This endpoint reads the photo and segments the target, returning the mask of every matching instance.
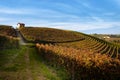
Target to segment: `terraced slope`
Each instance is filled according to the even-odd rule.
[[[50,28],[45,28],[31,27],[24,27],[26,28],[21,28],[20,31],[26,40],[27,39],[29,41],[39,41],[54,42],[69,42],[78,41],[84,38],[80,36],[83,36],[75,32],[62,30]]]
[[[55,43],[57,45],[71,47],[79,49],[91,51],[95,53],[108,54],[110,57],[115,58],[119,58],[120,60],[120,46],[116,44],[111,43],[97,38],[89,35],[77,32],[72,31],[68,31],[56,29],[49,28],[45,28],[29,27],[24,27],[26,28],[21,28],[20,31],[25,39],[31,41],[35,42],[38,41],[38,42],[41,41],[51,43]]]
[[[84,50],[88,49],[88,51],[93,51],[95,53],[107,54],[111,57],[115,58],[119,58],[120,60],[120,46],[116,44],[115,44],[102,40],[99,39],[88,35],[86,35],[84,36],[85,40],[80,41],[76,42],[66,43],[59,43],[56,45],[60,45],[64,46],[71,47],[79,49],[84,49]]]

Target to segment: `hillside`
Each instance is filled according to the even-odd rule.
[[[48,65],[48,63],[40,57],[37,53],[35,45],[31,43],[32,44],[28,44],[23,41],[21,36],[20,36],[19,32],[10,26],[3,26],[3,24],[0,28],[0,60],[0,80],[65,80],[69,78],[68,74],[65,69],[61,68],[51,67],[53,66]],[[21,43],[22,40],[25,44]],[[18,37],[17,38],[15,37],[14,36],[14,35]]]
[[[31,79],[40,80],[90,80],[119,80],[120,76],[120,46],[117,44],[111,43],[101,39],[82,33],[73,31],[64,30],[49,28],[28,27],[22,27],[16,30],[10,26],[2,26],[0,30],[0,50],[1,48],[0,55],[0,79],[5,80],[33,80]],[[109,77],[107,76],[110,75]]]
[[[73,31],[69,31],[56,29],[50,28],[46,28],[30,27],[23,27],[25,28],[21,28],[20,31],[24,38],[28,41],[36,42],[41,43],[53,43],[51,44],[55,43],[55,45],[57,45],[71,47],[78,49],[81,49],[94,52],[95,53],[107,54],[108,55],[111,57],[116,58],[120,58],[120,47],[119,45],[108,42],[95,37],[82,33]]]
[[[14,28],[12,26],[6,25],[0,25],[0,34],[3,35],[11,36],[16,37],[16,33]]]
[[[96,37],[107,41],[112,43],[119,44],[120,46],[120,35],[118,34],[91,34],[91,36],[95,36]]]
[[[53,42],[57,42],[55,43],[60,42],[62,43],[63,42],[69,42],[78,41],[83,39],[85,38],[81,37],[83,36],[75,32],[71,31],[57,29],[49,28],[45,28],[31,27],[24,27],[26,28],[21,28],[20,31],[26,40],[31,41],[38,41]]]
[[[19,46],[19,39],[16,38],[17,36],[15,29],[11,26],[7,25],[0,25],[0,49],[14,48],[18,48]]]

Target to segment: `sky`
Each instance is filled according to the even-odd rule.
[[[106,34],[120,34],[120,0],[1,0],[0,3],[0,24],[5,25],[11,25],[15,27],[16,27],[18,22],[25,23],[26,25],[26,26],[45,27],[55,28],[68,30],[72,30],[82,32],[89,34],[95,33]]]

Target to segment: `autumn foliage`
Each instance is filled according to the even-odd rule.
[[[120,60],[116,59],[114,59],[105,54],[95,53],[91,51],[85,50],[83,50],[65,47],[59,46],[36,44],[37,49],[40,55],[41,56],[47,61],[51,64],[55,66],[62,66],[66,68],[69,73],[70,73],[71,77],[70,79],[73,80],[118,80],[120,78],[119,74],[120,76]]]
[[[14,28],[11,27],[13,26],[0,25],[0,47],[1,51],[3,49],[16,48],[20,47],[19,46],[19,39],[15,36],[17,36],[16,32]]]
[[[0,34],[9,36],[16,37],[16,33],[14,28],[11,27],[13,26],[1,25],[0,26]]]
[[[70,42],[68,41],[74,41],[83,39],[84,38],[80,36],[83,36],[79,34],[71,31],[63,30],[55,29],[51,28],[47,28],[33,27],[24,27],[26,28],[21,28],[20,31],[25,39],[29,41],[41,41],[56,42],[68,42],[66,41]]]
[[[94,52],[95,53],[107,54],[108,55],[113,58],[117,58],[120,59],[120,46],[116,44],[111,43],[97,38],[83,33],[72,31],[63,30],[50,28],[30,27],[23,27],[25,28],[20,28],[20,31],[25,40],[28,41],[36,43],[48,44],[51,43],[51,44],[63,46],[76,48],[79,49],[86,49]]]

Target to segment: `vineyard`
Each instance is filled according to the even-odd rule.
[[[0,26],[0,34],[8,36],[16,37],[16,33],[14,28],[11,27],[13,26],[1,25]]]
[[[32,44],[28,44],[26,43],[25,45],[21,44],[22,38],[19,33],[18,30],[16,30],[10,26],[1,26],[0,29],[0,80],[67,80],[68,76],[69,77],[66,71],[62,68],[57,68],[57,69],[50,66],[46,64],[37,53],[35,45],[31,43]]]
[[[13,26],[0,25],[0,49],[13,48],[18,48],[19,46],[19,39],[16,38],[17,35],[15,29],[11,27]]]
[[[61,66],[65,67],[70,74],[71,75],[70,80],[118,80],[120,78],[119,74],[120,76],[120,60],[116,59],[113,59],[108,56],[109,55],[103,54],[103,55],[99,53],[95,53],[91,51],[85,50],[80,50],[80,49],[78,50],[74,48],[71,48],[59,46],[36,44],[36,46],[40,55],[48,62],[54,66]]]
[[[56,43],[60,43],[65,42],[63,43],[68,42],[79,41],[84,39],[84,38],[80,36],[83,36],[75,32],[62,30],[49,28],[45,28],[31,27],[24,27],[26,28],[21,28],[20,31],[25,39],[29,41],[34,41],[32,42],[36,41],[40,42],[41,41],[49,42],[53,43],[51,42]]]
[[[70,80],[92,80],[119,80],[120,76],[120,46],[117,44],[111,43],[101,39],[91,36],[86,34],[73,31],[68,31],[55,29],[47,28],[33,28],[27,27],[25,28],[21,28],[20,31],[23,36],[25,39],[26,40],[36,42],[37,39],[37,42],[36,47],[40,56],[44,58],[50,65],[58,67],[59,66],[66,68],[70,75]],[[46,42],[46,44],[40,44],[43,43],[39,41],[41,41]]]
[[[94,51],[92,52],[97,53],[106,54],[113,58],[119,58],[120,60],[120,46],[116,44],[115,44],[102,40],[99,39],[88,35],[84,36],[85,40],[80,41],[76,42],[66,43],[59,43],[56,45],[60,45],[69,47],[70,46],[74,48],[81,49],[88,49],[90,51]]]
[[[50,43],[56,43],[53,45],[56,45],[70,47],[85,50],[83,49],[87,49],[89,51],[93,51],[95,53],[107,54],[109,56],[113,58],[119,58],[120,60],[120,46],[116,44],[111,43],[97,38],[89,35],[77,32],[72,31],[68,31],[56,29],[49,28],[45,28],[29,27],[24,27],[26,28],[21,28],[20,31],[25,39],[29,41],[37,42],[39,43],[43,42]]]
[[[0,80],[120,80],[120,14],[120,0],[0,0]]]

